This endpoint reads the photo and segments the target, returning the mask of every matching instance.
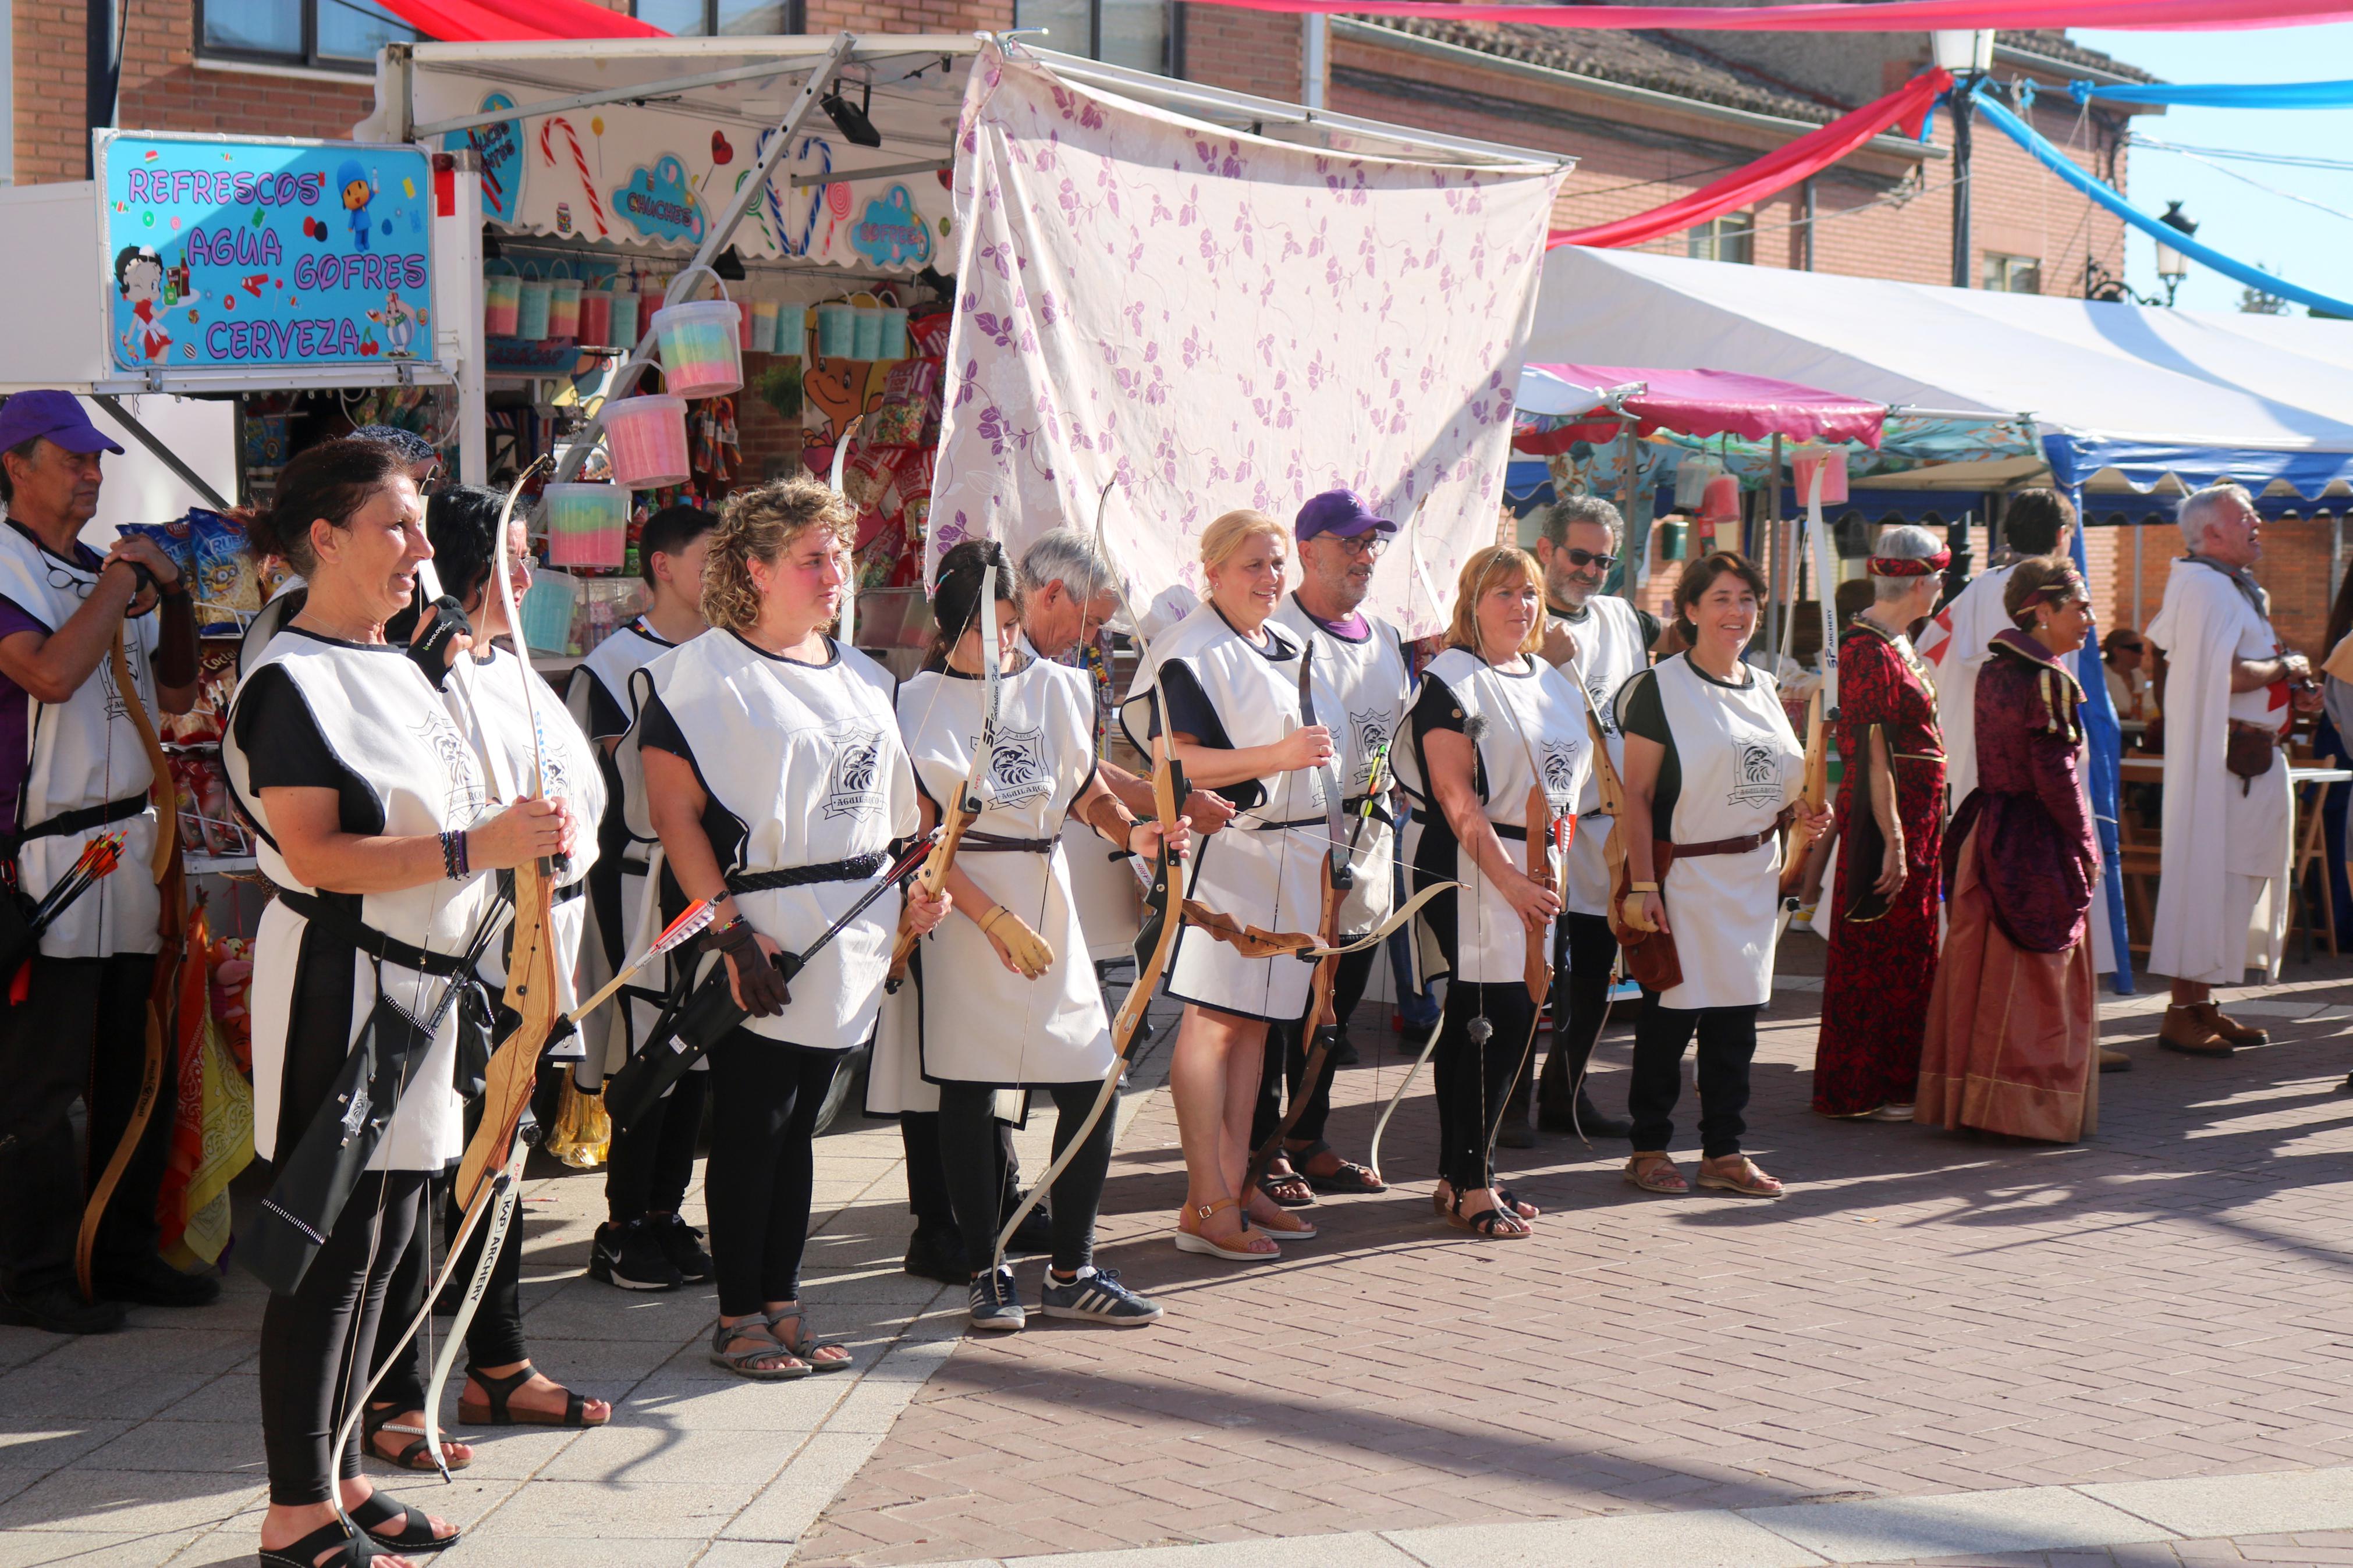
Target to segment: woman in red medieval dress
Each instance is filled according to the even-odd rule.
[[[1874,601],[1857,615],[1840,640],[1836,739],[1844,771],[1837,807],[1839,855],[1812,1099],[1815,1111],[1836,1118],[1911,1121],[1936,961],[1945,763],[1932,687],[1906,629],[1933,609],[1949,557],[1926,528],[1905,525],[1883,534],[1869,564]]]

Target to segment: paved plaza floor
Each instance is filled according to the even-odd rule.
[[[1122,1332],[1043,1320],[1014,1337],[965,1338],[962,1297],[899,1270],[907,1227],[896,1128],[859,1124],[823,1140],[809,1291],[822,1329],[853,1344],[856,1371],[774,1385],[733,1381],[704,1360],[712,1293],[624,1294],[584,1277],[602,1175],[548,1168],[527,1190],[526,1332],[545,1371],[617,1406],[608,1430],[466,1432],[480,1457],[452,1486],[405,1477],[401,1495],[469,1526],[444,1564],[936,1564],[1050,1559],[1057,1568],[1286,1568],[1293,1564],[1754,1568],[1829,1563],[2179,1564],[2353,1563],[2353,963],[2321,961],[2234,1005],[2274,1041],[2216,1062],[2157,1050],[2158,998],[2106,999],[2104,1031],[2136,1070],[2103,1078],[2098,1135],[2063,1149],[1816,1118],[1808,1110],[1817,983],[1788,975],[1762,1026],[1748,1147],[1791,1191],[1783,1202],[1643,1195],[1617,1178],[1625,1151],[1556,1135],[1501,1161],[1518,1194],[1546,1209],[1532,1241],[1485,1243],[1442,1226],[1429,1204],[1433,1119],[1424,1077],[1386,1136],[1390,1194],[1308,1210],[1324,1233],[1270,1266],[1216,1263],[1166,1244],[1183,1183],[1158,1050],[1137,1069],[1106,1194],[1098,1259],[1167,1308],[1164,1324]],[[260,1290],[235,1269],[221,1304],[196,1313],[138,1310],[127,1332],[82,1342],[0,1329],[0,1567],[249,1563],[264,1487],[253,1372]],[[1413,1059],[1371,1003],[1358,1016],[1361,1061],[1340,1075],[1333,1142],[1361,1157],[1375,1114]],[[1599,1097],[1621,1101],[1627,1031],[1615,1027],[1599,1055]],[[1028,1167],[1042,1168],[1050,1110],[1022,1134]],[[1032,1302],[1042,1262],[1019,1268]]]

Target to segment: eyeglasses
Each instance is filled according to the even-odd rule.
[[[1616,565],[1618,559],[1615,555],[1593,552],[1578,548],[1562,548],[1555,552],[1566,557],[1570,565],[1577,568],[1593,567],[1606,573]]]
[[[1388,542],[1388,537],[1372,531],[1359,536],[1346,537],[1327,534],[1321,536],[1350,556],[1368,559],[1378,557]]]

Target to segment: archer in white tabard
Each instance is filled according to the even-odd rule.
[[[637,674],[639,742],[652,819],[671,873],[687,897],[712,900],[717,913],[703,940],[702,981],[723,963],[729,996],[746,1017],[707,1042],[715,1111],[704,1194],[720,1309],[710,1359],[744,1377],[776,1380],[848,1367],[849,1351],[811,1330],[798,1296],[813,1180],[813,1127],[840,1058],[873,1034],[902,905],[892,888],[852,912],[891,867],[889,846],[918,831],[917,790],[895,718],[892,678],[871,659],[828,636],[847,589],[849,509],[823,482],[797,477],[735,493],[711,538],[702,604],[712,628]],[[949,906],[917,890],[906,897],[907,918],[917,931],[931,930]]]
[[[629,679],[636,671],[706,631],[699,600],[714,512],[679,504],[657,510],[644,524],[638,542],[640,571],[650,593],[648,609],[602,640],[581,664],[568,692],[574,713],[599,751],[609,804],[598,831],[599,857],[586,882],[596,933],[612,972],[683,910],[685,901],[671,878],[648,879],[656,847],[638,747],[624,740],[635,719]],[[609,1218],[593,1238],[590,1276],[628,1290],[668,1289],[710,1279],[711,1261],[699,1232],[679,1212],[691,1179],[705,1109],[708,1063],[700,1059],[639,1121],[613,1130],[605,1182]],[[587,1021],[590,1050],[598,1048],[598,1020],[605,1020],[599,1071],[607,1077],[649,1039],[677,975],[667,954],[621,989],[617,1006]]]
[[[1955,807],[1976,788],[1975,683],[1997,637],[2015,628],[2003,605],[2007,584],[2018,560],[2064,555],[2077,518],[2065,495],[2048,487],[2019,490],[2008,497],[2001,517],[2001,540],[2012,561],[1978,574],[1934,616],[1917,641],[1916,652],[1928,664],[1935,688],[1937,730],[1944,739],[1947,760],[1947,811]]]
[[[335,1514],[334,1497],[377,1546],[429,1550],[455,1537],[452,1528],[376,1492],[360,1472],[360,1448],[330,1452],[364,1378],[386,1284],[417,1225],[427,1178],[462,1152],[461,1103],[454,1081],[460,1022],[451,1004],[493,931],[496,871],[575,849],[577,827],[562,801],[527,799],[493,812],[484,764],[417,660],[384,635],[385,623],[409,605],[418,565],[429,556],[417,492],[392,451],[374,443],[344,440],[310,448],[286,467],[273,511],[254,522],[256,543],[284,557],[310,584],[306,601],[237,687],[222,754],[229,785],[261,833],[260,867],[279,892],[260,919],[251,993],[257,1151],[278,1164],[277,1181],[239,1244],[238,1258],[271,1286],[260,1332],[259,1390],[270,1499],[261,1527],[262,1561],[272,1568],[355,1565],[374,1553]]]
[[[937,1086],[939,1152],[968,1268],[970,1322],[980,1331],[1018,1331],[1026,1321],[1010,1265],[997,1263],[995,1244],[1001,1215],[996,1095],[998,1090],[1042,1090],[1056,1104],[1055,1155],[1071,1152],[1051,1187],[1052,1263],[1039,1297],[1045,1314],[1129,1327],[1157,1320],[1161,1310],[1092,1265],[1093,1229],[1115,1124],[1115,1094],[1094,1114],[1107,1075],[1116,1075],[1110,1026],[1082,932],[1060,832],[1066,819],[1082,820],[1118,849],[1149,859],[1158,852],[1159,825],[1134,817],[1102,781],[1092,749],[1092,693],[1086,673],[1020,651],[1016,572],[997,541],[966,541],[942,557],[932,609],[938,631],[923,669],[900,690],[897,710],[929,828],[975,799],[981,805],[941,868],[956,911],[920,942],[920,1076]],[[878,1048],[875,1075],[892,1072]]]
[[[2269,598],[2250,570],[2262,556],[2261,519],[2247,490],[2227,482],[2200,490],[2183,500],[2177,516],[2189,554],[2171,563],[2161,608],[2146,631],[2168,658],[2162,697],[2165,723],[2163,830],[2160,881],[2147,966],[2172,979],[2172,996],[2158,1039],[2165,1047],[2196,1055],[2229,1055],[2237,1046],[2264,1043],[2268,1033],[2229,1018],[2211,997],[2212,985],[2242,984],[2250,966],[2275,975],[2284,950],[2290,888],[2292,791],[2281,750],[2297,712],[2316,711],[2322,700],[2304,656],[2287,651],[2269,621]]]

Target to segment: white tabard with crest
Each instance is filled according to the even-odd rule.
[[[649,680],[691,751],[691,760],[712,800],[744,825],[744,837],[726,871],[756,873],[821,865],[887,851],[891,840],[916,833],[920,811],[893,709],[892,676],[867,656],[832,643],[832,660],[817,666],[765,654],[730,631],[712,631],[655,660],[633,679]],[[881,895],[791,982],[792,1001],[779,1016],[747,1019],[744,1026],[763,1037],[818,1050],[850,1050],[866,1042],[874,1030],[901,908],[900,895]],[[867,889],[872,877],[740,893],[733,900],[745,920],[788,952],[801,952]]]
[[[982,792],[985,807],[967,832],[954,865],[987,896],[1030,926],[1055,950],[1055,963],[1034,983],[1007,970],[975,920],[983,910],[958,907],[921,944],[923,987],[922,1073],[924,1079],[1009,1088],[1098,1081],[1111,1062],[1109,1025],[1072,898],[1064,854],[987,847],[985,838],[1058,842],[1070,805],[1094,776],[1092,689],[1084,671],[1031,658],[1026,667],[1005,675],[992,759]],[[984,681],[950,671],[925,671],[912,678],[899,693],[898,715],[921,790],[935,803],[952,802],[962,792],[982,722]],[[1109,843],[1090,837],[1082,852],[1113,852]]]
[[[1358,813],[1378,754],[1395,742],[1410,698],[1411,678],[1398,632],[1387,625],[1366,616],[1369,635],[1361,640],[1346,638],[1318,625],[1300,605],[1295,594],[1286,595],[1271,618],[1314,647],[1313,686],[1317,717],[1332,732],[1336,751],[1335,763],[1345,797],[1345,832],[1356,833],[1356,848],[1349,860],[1356,878],[1340,908],[1339,931],[1345,936],[1371,931],[1394,907],[1393,859],[1396,839],[1388,791],[1358,830]]]
[[[1746,684],[1737,688],[1705,678],[1679,655],[1662,661],[1652,672],[1681,773],[1670,835],[1677,844],[1700,844],[1747,837],[1767,829],[1802,788],[1804,752],[1782,708],[1776,681],[1763,671],[1743,665]],[[1661,994],[1660,1005],[1673,1009],[1758,1005],[1770,1000],[1781,847],[1778,833],[1745,853],[1674,859],[1661,887],[1685,982]]]
[[[1567,674],[1529,655],[1521,658],[1518,668],[1487,667],[1468,649],[1449,648],[1431,661],[1423,677],[1451,693],[1476,747],[1482,808],[1514,867],[1525,868],[1527,802],[1535,767],[1541,769],[1545,796],[1556,816],[1573,810],[1592,766],[1586,695]],[[1444,900],[1454,911],[1452,977],[1472,984],[1519,983],[1525,974],[1525,929],[1508,900],[1457,846],[1451,867],[1434,866],[1437,874],[1463,885]],[[1407,759],[1408,783],[1417,796],[1428,798],[1409,846],[1418,851],[1421,834],[1451,834],[1434,795],[1425,787],[1426,758]],[[1425,943],[1422,960],[1425,979],[1450,972],[1443,953]]]
[[[1606,739],[1613,763],[1623,778],[1623,739],[1615,721],[1615,696],[1627,680],[1649,666],[1641,623],[1631,603],[1615,595],[1596,594],[1589,601],[1582,621],[1566,622],[1577,642],[1577,653],[1573,664],[1562,666],[1562,673],[1581,684]],[[1604,847],[1612,821],[1599,812],[1599,773],[1590,769],[1577,805],[1579,822],[1569,853],[1567,910],[1576,913],[1598,916],[1607,915],[1609,890]]]

